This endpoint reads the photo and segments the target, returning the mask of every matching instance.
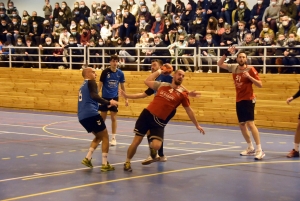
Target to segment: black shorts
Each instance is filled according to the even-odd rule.
[[[249,121],[254,121],[254,113],[255,103],[255,99],[253,100],[244,100],[237,102],[236,103],[236,111],[239,123],[241,123]]]
[[[116,112],[118,112],[118,108],[117,106],[113,106],[109,107],[106,105],[99,105],[99,106],[98,110],[101,111],[105,112],[110,111],[118,113]],[[116,101],[120,100],[119,99],[118,97],[112,98],[107,98],[101,97],[104,99],[110,101],[112,99]]]
[[[146,109],[144,109],[141,113],[139,117],[136,122],[134,131],[136,134],[136,135],[144,137],[149,129],[150,132],[149,139],[157,139],[161,141],[163,141],[164,137],[164,129],[166,125],[168,122],[167,120],[163,120],[158,118],[152,114]]]
[[[80,122],[80,123],[87,131],[89,133],[93,132],[96,133],[100,132],[106,129],[106,127],[105,123],[100,115],[101,114],[94,116],[78,121]]]

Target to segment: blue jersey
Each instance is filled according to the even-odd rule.
[[[88,81],[90,80],[84,80],[84,81],[81,87],[80,87],[78,99],[78,117],[79,121],[90,117],[98,115],[98,102],[92,99],[90,95],[89,87],[88,86]]]
[[[172,83],[173,77],[170,75],[165,75],[161,74],[154,80],[156,81],[163,82]],[[149,88],[143,93],[145,93],[149,96],[153,94],[156,94],[156,91],[152,90],[154,89]]]
[[[111,98],[119,97],[118,96],[118,91],[119,83],[124,83],[125,81],[124,73],[119,69],[116,70],[116,72],[113,72],[110,68],[106,68],[102,73],[100,77],[100,81],[103,83],[102,90],[102,97],[110,99]]]

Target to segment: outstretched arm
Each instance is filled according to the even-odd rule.
[[[286,101],[288,105],[292,100],[293,100],[299,97],[300,95],[300,90],[298,90],[298,92],[294,95],[291,97],[289,97]]]
[[[198,131],[199,129],[200,133],[205,134],[205,132],[201,126],[199,124],[191,107],[184,107],[184,110],[185,108],[187,114],[196,127]]]
[[[128,99],[126,98],[131,99],[139,99],[144,98],[148,96],[145,92],[141,93],[131,94],[126,94],[126,92],[120,89],[119,91],[119,95],[120,95],[125,98]]]

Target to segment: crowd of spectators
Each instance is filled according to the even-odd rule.
[[[118,54],[121,58],[119,65],[126,68],[128,63],[136,63],[138,53],[142,70],[148,70],[152,59],[161,59],[165,62],[171,63],[178,62],[179,66],[187,71],[212,73],[216,71],[217,47],[226,47],[234,45],[239,52],[243,46],[248,58],[248,64],[254,65],[260,72],[264,63],[270,66],[266,70],[271,73],[299,73],[296,65],[300,65],[300,60],[297,58],[300,54],[298,46],[300,33],[300,0],[257,0],[252,8],[248,7],[249,2],[240,0],[197,0],[199,1],[189,0],[186,5],[180,0],[166,0],[165,7],[161,7],[153,0],[149,6],[145,0],[123,0],[118,8],[114,11],[105,1],[92,3],[92,5],[86,5],[84,1],[76,2],[72,5],[67,5],[66,1],[53,3],[49,0],[45,0],[45,6],[39,11],[34,11],[30,14],[25,10],[20,12],[14,3],[8,0],[7,4],[0,2],[0,60],[8,61],[8,53],[6,46],[22,47],[11,51],[13,61],[33,61],[37,61],[37,57],[33,55],[39,51],[43,51],[43,62],[55,62],[59,64],[47,63],[48,68],[66,67],[69,60],[70,51],[79,57],[72,57],[72,62],[83,62],[88,58],[95,68],[100,68],[103,62],[108,63],[107,59],[102,60],[102,55]],[[69,47],[80,47],[88,47],[90,57],[84,59],[82,50]],[[17,63],[13,66],[36,67],[32,62]],[[186,47],[196,47],[196,52],[192,49],[182,49]],[[260,48],[256,46],[271,46],[267,49]],[[144,47],[139,52],[133,47]],[[39,47],[39,50],[27,48],[28,47]],[[220,55],[224,53],[225,49],[220,49]],[[80,68],[81,64],[75,67]],[[44,47],[54,47],[50,49]]]

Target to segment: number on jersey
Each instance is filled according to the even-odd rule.
[[[82,93],[80,89],[79,94],[79,101],[82,101]]]

